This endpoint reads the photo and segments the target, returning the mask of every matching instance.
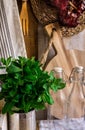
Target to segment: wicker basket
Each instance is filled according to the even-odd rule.
[[[39,22],[40,23],[44,26],[49,24],[51,23],[58,22],[58,12],[57,8],[54,7],[47,4],[46,4],[45,0],[30,0],[31,4],[34,14]],[[79,33],[80,32],[85,28],[85,11],[84,11],[79,18],[78,21],[79,24],[75,27],[73,27],[61,26],[59,22],[58,24],[59,24],[61,29],[61,33],[63,37],[67,37],[72,36]]]

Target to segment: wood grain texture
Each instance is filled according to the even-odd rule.
[[[33,14],[30,6],[30,2],[28,1],[24,1],[21,3],[19,3],[23,5],[22,6],[20,13],[20,18],[23,32],[25,44],[26,46],[27,56],[30,57],[35,56],[37,59],[38,55],[38,24]]]
[[[45,26],[45,31],[47,32],[49,39],[51,38],[51,34],[53,29],[55,30],[53,34],[52,40],[53,40],[52,46],[53,45],[57,53],[49,62],[46,67],[45,70],[49,72],[55,67],[62,67],[64,70],[67,76],[69,77],[71,72],[72,68],[76,66],[85,66],[85,61],[84,59],[85,51],[73,50],[67,50],[64,43],[63,42],[62,36],[61,35],[60,28],[57,23],[56,24],[52,24]],[[62,96],[61,97],[61,91],[59,91],[55,93],[51,92],[53,98],[55,103],[52,105],[51,110],[51,115],[55,117],[56,118],[61,118],[61,120],[64,116],[62,112],[63,112],[63,107],[64,109],[62,97],[63,96],[65,96],[66,100],[68,97],[69,93],[71,89],[70,85],[71,84],[67,83],[66,88],[62,90]],[[45,41],[47,46],[46,47],[44,42],[43,44],[44,48],[47,49],[49,48],[49,42]],[[45,50],[43,50],[41,55],[43,55],[45,56],[46,53],[46,55],[45,59],[46,58],[48,57]],[[80,113],[78,112],[80,108],[76,110],[77,114],[77,117],[81,116],[80,115]]]

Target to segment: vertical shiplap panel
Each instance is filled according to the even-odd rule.
[[[7,21],[7,17],[5,11],[4,5],[3,4],[3,0],[0,4],[1,5],[0,12],[0,48],[1,46],[0,51],[1,49],[0,53],[0,57],[5,57],[5,58],[10,56],[14,56],[14,54],[12,46],[12,42],[10,36],[8,25]]]

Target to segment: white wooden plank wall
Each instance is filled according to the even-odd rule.
[[[7,18],[5,10],[3,1],[0,1],[0,57],[4,57],[5,58],[9,56],[14,56],[14,51],[13,50],[12,43],[9,30],[8,25]]]
[[[15,0],[0,0],[0,58],[2,57],[6,58],[10,56],[14,57],[21,56],[25,56],[26,58],[26,52],[24,40],[22,31],[20,21],[18,9],[17,5],[17,1]],[[7,117],[6,113],[5,115],[0,114],[0,130],[8,130],[7,127]],[[3,101],[0,101],[0,110],[2,109]],[[0,72],[1,74],[1,70]]]

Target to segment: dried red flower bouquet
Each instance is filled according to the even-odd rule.
[[[76,0],[49,0],[49,2],[46,0],[47,3],[53,6],[57,7],[59,14],[59,22],[62,24],[60,25],[64,25],[65,27],[65,25],[70,27],[74,27],[78,25],[78,19],[82,12],[85,11],[85,0],[78,0],[80,1]]]

